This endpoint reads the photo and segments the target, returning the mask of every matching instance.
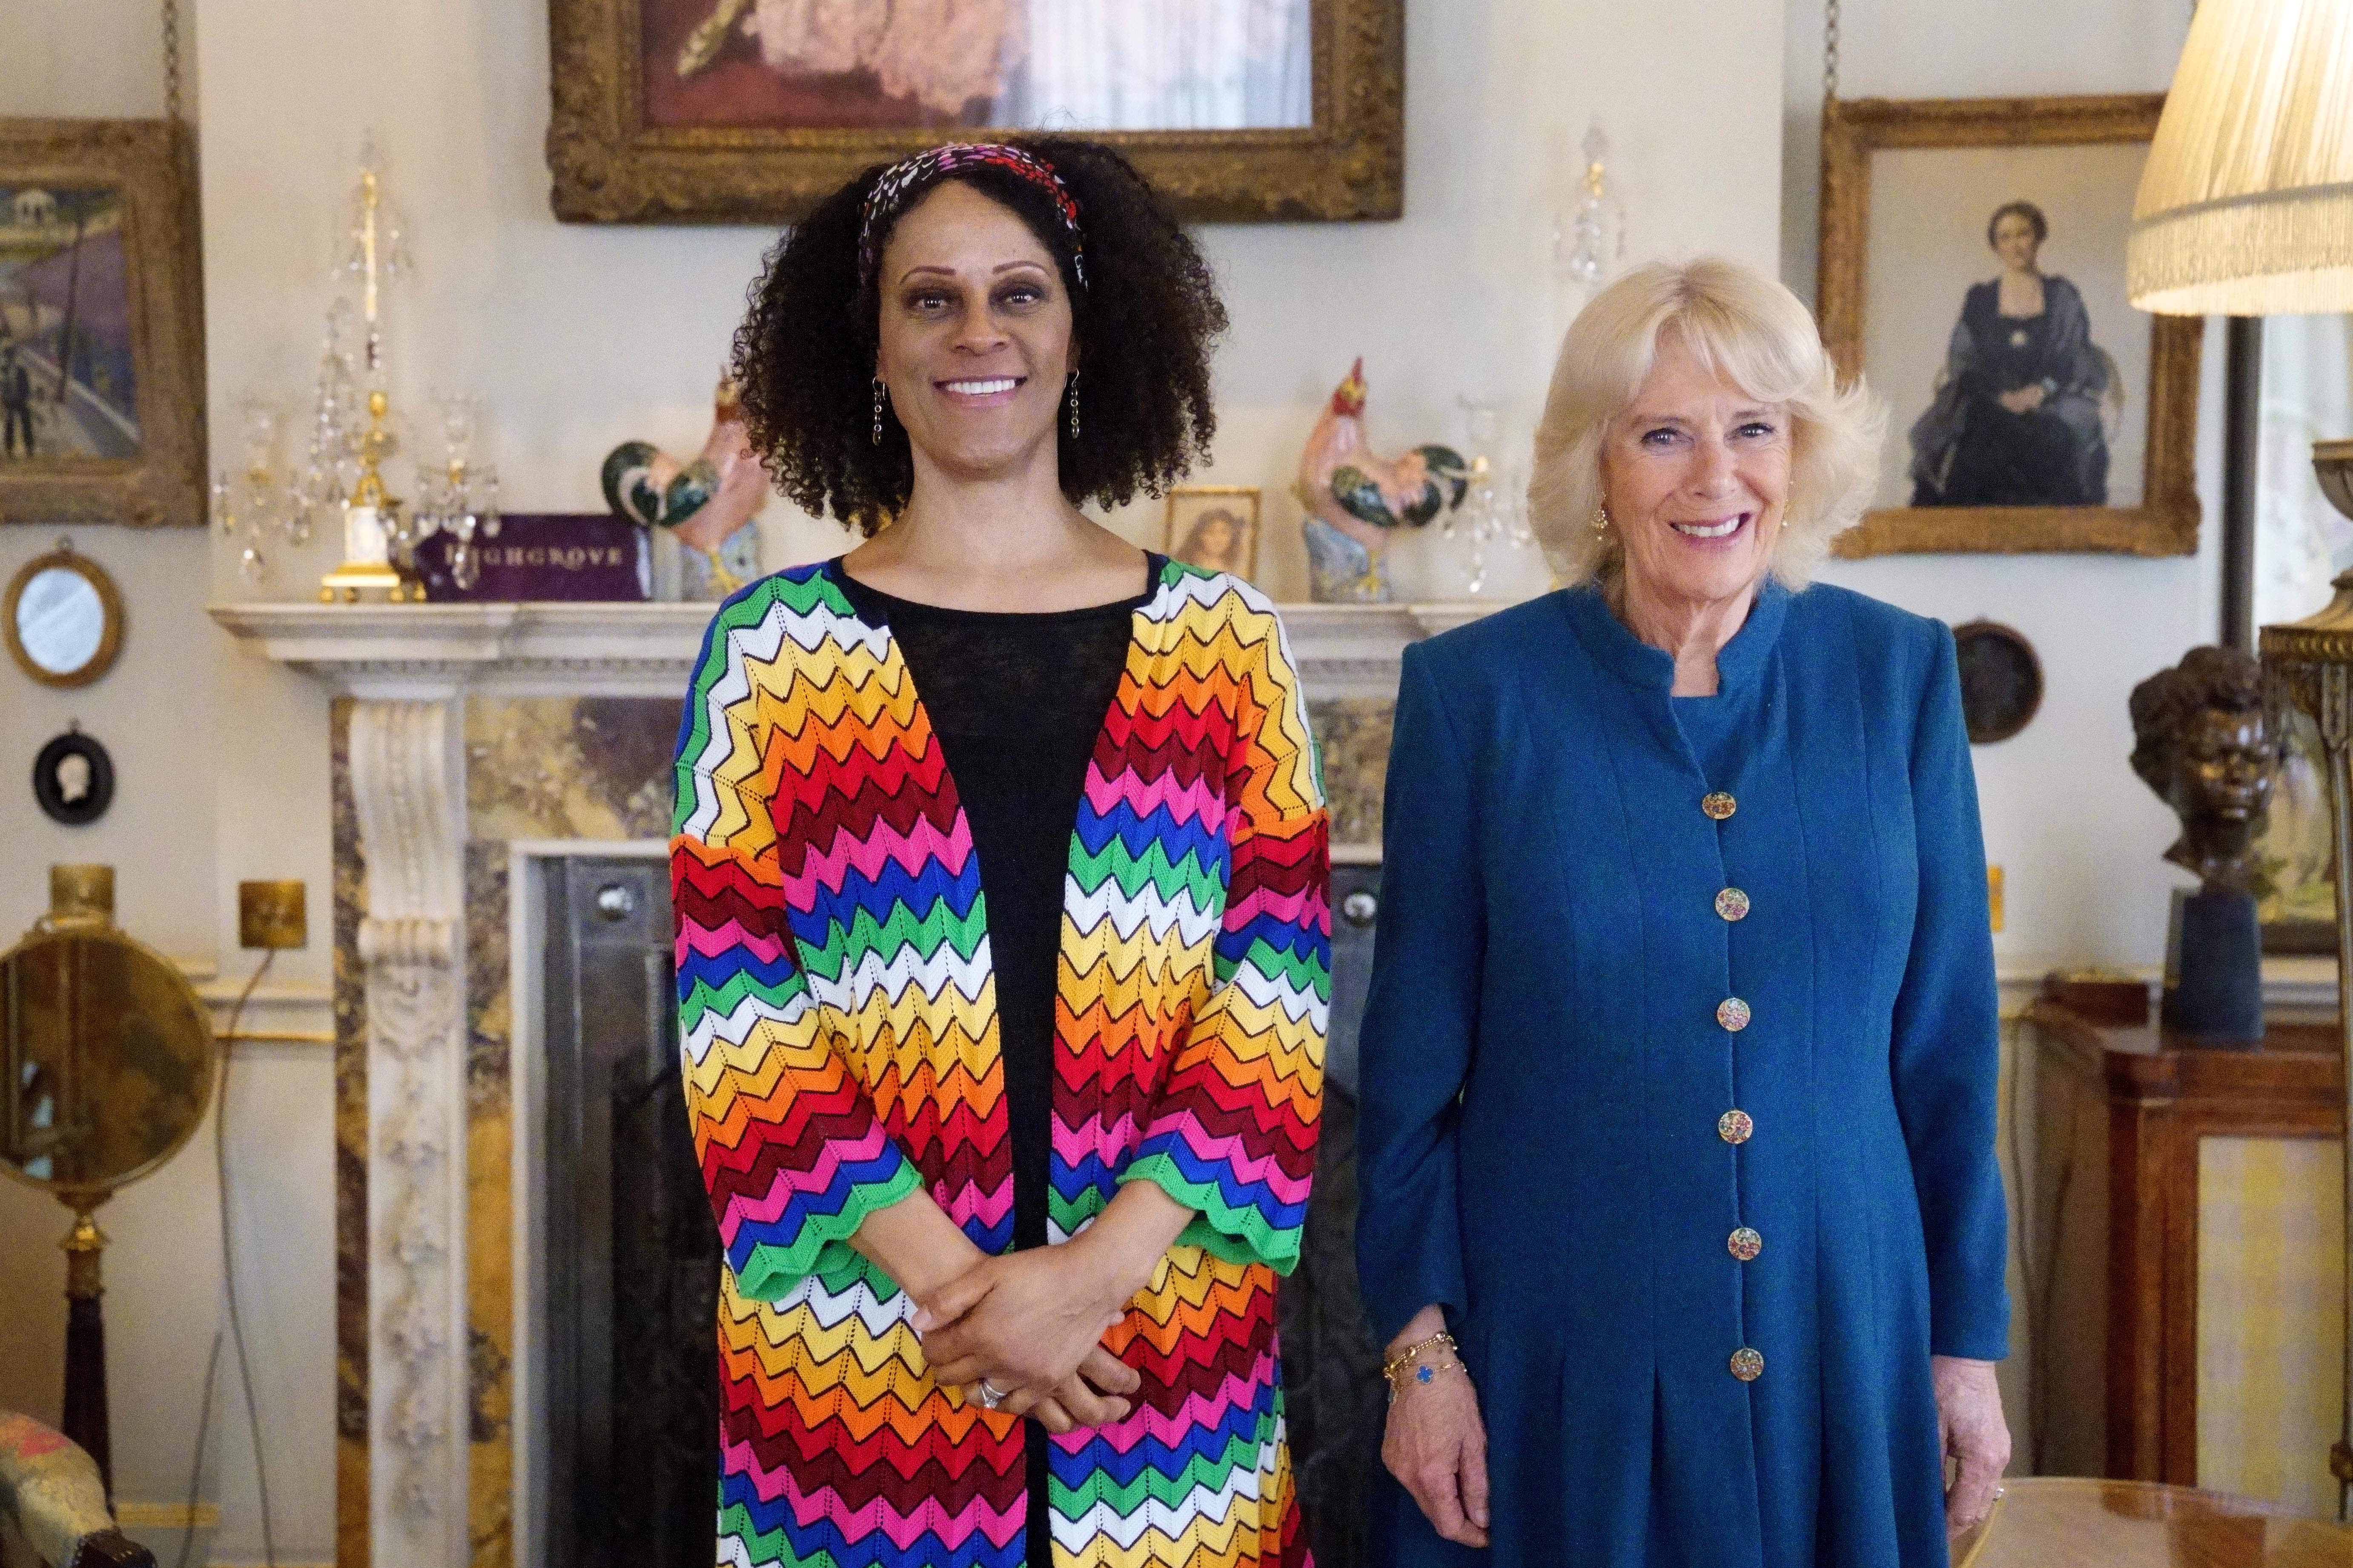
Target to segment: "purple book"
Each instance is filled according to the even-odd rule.
[[[650,561],[645,531],[608,514],[506,514],[502,516],[497,538],[475,538],[472,547],[480,567],[475,583],[462,589],[453,582],[448,561],[456,541],[440,532],[418,544],[417,555],[427,602],[644,601],[649,597]]]

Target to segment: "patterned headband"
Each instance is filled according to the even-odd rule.
[[[879,234],[921,194],[957,172],[982,167],[1001,168],[1047,194],[1053,200],[1071,247],[1073,271],[1082,288],[1086,283],[1079,207],[1061,178],[1046,163],[1014,146],[988,143],[951,143],[921,152],[890,167],[877,182],[863,203],[859,250],[860,284],[872,282],[880,267]]]

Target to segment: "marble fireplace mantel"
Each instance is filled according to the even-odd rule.
[[[675,717],[649,710],[681,700],[712,609],[709,605],[583,604],[375,605],[255,603],[215,605],[211,616],[254,655],[301,670],[353,700],[338,713],[338,922],[339,1363],[338,1563],[354,1568],[541,1568],[516,1448],[484,1437],[483,1367],[508,1364],[483,1331],[484,1312],[514,1315],[492,1277],[505,1272],[480,1209],[481,1185],[512,1190],[480,1110],[480,996],[484,971],[505,969],[506,924],[469,926],[469,895],[485,838],[580,839],[595,833],[551,821],[525,834],[470,820],[470,795],[496,794],[499,773],[561,768],[533,750],[544,731],[511,749],[476,743],[470,721],[491,730],[519,713],[586,707],[665,731]],[[1379,781],[1404,647],[1501,607],[1493,602],[1282,607],[1335,788],[1335,859],[1377,856]],[[639,799],[627,836],[658,838],[661,827]],[[469,1184],[469,1148],[484,1167]]]
[[[213,606],[211,614],[226,629],[269,658],[327,679],[340,691],[370,700],[446,700],[460,693],[681,697],[712,609],[702,604],[463,604],[415,605],[255,603]],[[1393,695],[1403,647],[1502,607],[1498,600],[1415,604],[1281,605],[1281,615],[1313,697]]]

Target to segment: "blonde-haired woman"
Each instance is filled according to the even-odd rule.
[[[1397,709],[1375,973],[1362,1037],[1360,1275],[1394,1389],[1383,1458],[1405,1489],[1374,1533],[1398,1563],[1918,1568],[1946,1563],[1947,1534],[1985,1516],[2010,1449],[1990,1364],[2006,1352],[2005,1205],[1993,1147],[1997,1016],[1982,848],[1951,637],[1937,624],[1806,578],[1870,493],[1882,426],[1860,386],[1840,387],[1806,309],[1779,284],[1732,262],[1643,267],[1595,298],[1567,334],[1537,442],[1535,512],[1566,589],[1409,649]]]

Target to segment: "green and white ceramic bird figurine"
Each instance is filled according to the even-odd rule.
[[[758,536],[753,520],[770,498],[765,473],[750,447],[734,385],[723,379],[715,395],[713,426],[701,453],[691,462],[681,462],[646,441],[626,441],[608,454],[601,468],[602,489],[612,513],[649,531],[666,531],[678,545],[676,573],[665,573],[661,555],[655,560],[659,596],[716,601],[761,575]]]

